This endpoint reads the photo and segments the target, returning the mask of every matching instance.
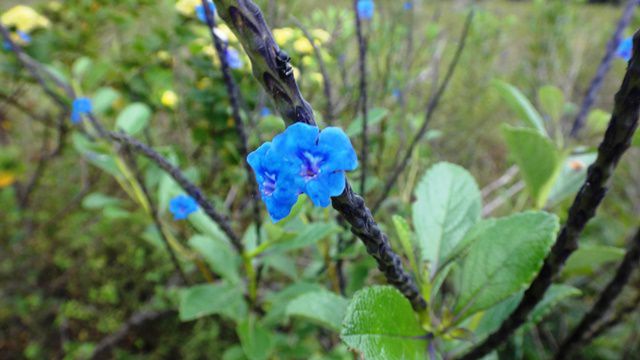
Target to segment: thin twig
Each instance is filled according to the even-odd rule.
[[[354,16],[358,46],[358,58],[360,81],[359,80],[360,94],[359,102],[362,119],[361,147],[360,162],[361,167],[360,192],[365,195],[365,186],[368,167],[368,147],[369,143],[368,130],[368,111],[367,76],[367,40],[363,32],[363,27],[358,8],[359,0],[353,0],[353,6]]]
[[[481,189],[481,194],[483,198],[486,198],[496,190],[509,183],[515,176],[518,172],[518,167],[515,165],[513,165],[500,177]]]
[[[281,51],[275,42],[258,6],[250,0],[218,0],[216,3],[219,15],[228,23],[241,42],[251,60],[254,75],[271,97],[280,113],[289,123],[300,122],[315,125],[315,121],[312,108],[304,99],[293,76],[289,57]],[[392,250],[387,237],[379,228],[362,198],[354,192],[347,180],[344,192],[339,196],[332,198],[333,207],[340,212],[352,227],[352,232],[358,236],[366,246],[368,252],[376,259],[379,268],[385,275],[388,282],[396,287],[411,303],[414,309],[420,311],[426,309],[426,302],[420,293],[414,281],[404,269],[400,257]]]
[[[296,18],[292,16],[291,19],[302,32],[307,39],[312,45],[316,59],[317,59],[320,72],[323,78],[323,87],[326,105],[325,106],[325,112],[324,116],[328,125],[332,125],[334,121],[334,116],[335,116],[332,91],[332,83],[320,49],[314,40],[313,37],[302,23]]]
[[[613,278],[601,293],[598,299],[589,312],[585,314],[579,323],[573,330],[569,336],[564,340],[555,354],[555,359],[560,360],[568,358],[571,353],[580,345],[584,337],[591,329],[605,314],[611,305],[620,294],[640,261],[640,228],[630,242],[628,249]]]
[[[501,325],[499,329],[487,337],[484,341],[461,358],[465,360],[478,359],[486,355],[508,339],[511,334],[526,321],[528,315],[540,301],[551,284],[552,280],[560,271],[566,260],[578,248],[578,239],[588,221],[593,217],[607,190],[606,186],[621,157],[629,147],[637,126],[640,107],[640,31],[634,37],[633,54],[620,89],[616,95],[613,113],[603,140],[599,147],[597,159],[589,168],[586,179],[575,199],[570,209],[566,223],[561,230],[553,247],[537,276],[525,293],[517,308]]]
[[[222,230],[229,238],[233,246],[241,253],[243,248],[242,242],[222,215],[218,214],[214,207],[204,196],[199,188],[189,181],[181,171],[158,153],[146,145],[131,137],[125,134],[112,132],[106,130],[97,119],[94,114],[90,112],[86,115],[93,127],[97,132],[99,136],[105,139],[109,139],[128,144],[135,150],[140,152],[155,163],[169,174],[189,195],[195,199],[208,217],[219,225]],[[43,79],[39,74],[39,69],[47,74],[73,99],[75,99],[75,93],[72,88],[54,75],[49,73],[43,66],[25,54],[21,50],[11,39],[7,30],[0,23],[0,33],[9,44],[24,67],[28,68],[36,79]],[[63,99],[59,98],[60,102],[57,101],[64,110],[68,111],[67,105]],[[48,85],[43,81],[37,80],[43,88],[48,89]],[[50,96],[54,97],[57,95],[52,91],[47,91]]]
[[[583,341],[583,347],[590,343],[595,339],[603,334],[610,329],[624,321],[626,317],[627,317],[635,311],[640,308],[640,290],[638,290],[633,300],[628,304],[619,308],[612,317],[598,325],[593,331],[586,335]]]
[[[633,14],[636,7],[640,4],[640,0],[629,0],[623,11],[622,15],[617,24],[615,31],[607,44],[605,53],[593,78],[586,93],[579,111],[574,121],[569,136],[576,137],[584,124],[588,114],[594,103],[614,59],[616,51],[622,39],[622,34],[624,30],[630,23],[633,18]]]
[[[391,172],[387,179],[381,195],[373,206],[372,211],[374,215],[389,195],[399,176],[405,169],[417,144],[421,141],[427,131],[428,126],[452,77],[462,55],[471,27],[475,12],[473,7],[467,17],[458,44],[456,52],[449,66],[446,74],[441,84],[435,94],[431,97],[426,109],[424,120],[398,164]]]
[[[134,138],[123,133],[107,132],[107,137],[119,143],[126,144],[139,153],[143,155],[169,174],[199,205],[207,215],[219,225],[221,229],[229,238],[232,244],[239,253],[243,253],[243,246],[240,238],[233,230],[225,218],[217,212],[211,203],[205,198],[200,189],[184,176],[184,174],[175,166],[150,147]]]
[[[220,62],[224,81],[232,108],[232,116],[234,120],[236,132],[239,138],[238,149],[242,159],[242,163],[246,173],[249,185],[249,190],[252,195],[251,200],[253,212],[253,216],[256,227],[257,244],[261,243],[261,225],[262,225],[259,200],[260,196],[259,190],[251,168],[247,161],[248,151],[248,139],[242,118],[240,112],[240,92],[236,83],[232,75],[226,54],[228,49],[228,42],[219,38],[215,32],[215,15],[212,10],[208,0],[202,0],[202,5],[204,9],[206,21]]]
[[[492,214],[495,210],[501,206],[509,199],[514,196],[526,187],[524,181],[519,181],[507,189],[505,193],[497,195],[494,199],[483,206],[482,211],[482,216],[486,217]]]
[[[180,263],[176,254],[163,230],[163,226],[160,219],[158,209],[155,205],[147,187],[146,187],[140,170],[128,144],[123,144],[123,147],[126,159],[132,169],[136,181],[140,187],[145,200],[149,208],[149,214],[164,244],[166,249],[170,256],[171,261],[174,267],[185,284],[189,285],[190,283]]]

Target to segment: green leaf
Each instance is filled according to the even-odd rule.
[[[568,157],[563,163],[559,174],[550,192],[548,199],[547,206],[552,206],[569,197],[576,194],[586,179],[587,169],[595,160],[597,156],[597,153],[588,153]]]
[[[250,360],[264,360],[268,358],[274,345],[272,334],[266,329],[252,316],[238,323],[236,330],[245,354]]]
[[[538,94],[538,101],[542,110],[554,120],[559,121],[563,114],[564,110],[565,98],[564,94],[561,89],[555,86],[550,85],[546,85],[539,89]]]
[[[560,173],[562,161],[562,156],[553,143],[549,138],[531,129],[517,128],[506,125],[502,129],[510,154],[518,166],[521,172],[528,189],[534,201],[536,208],[540,209],[545,205],[555,180]]]
[[[596,134],[603,133],[606,129],[608,125],[611,118],[611,114],[599,109],[594,110],[590,111],[587,117],[587,127],[592,133]]]
[[[86,209],[92,209],[92,210],[104,208],[108,206],[118,206],[123,202],[119,199],[100,193],[96,192],[88,195],[84,198],[82,202],[82,206]]]
[[[263,319],[263,323],[266,325],[274,325],[284,320],[287,306],[291,300],[306,293],[313,292],[317,292],[325,290],[321,285],[311,283],[299,282],[291,285],[278,292],[268,294],[266,298],[267,309],[269,309]]]
[[[81,79],[87,70],[89,70],[92,64],[92,60],[89,58],[84,56],[75,60],[72,66],[72,74],[75,79]]]
[[[203,256],[213,271],[232,283],[236,284],[240,282],[240,277],[238,269],[240,262],[239,257],[225,240],[221,239],[216,239],[202,235],[196,235],[189,239],[189,245],[200,254]]]
[[[544,121],[542,117],[535,109],[528,99],[515,87],[505,82],[498,80],[494,80],[494,86],[502,97],[506,100],[508,104],[521,120],[526,122],[530,127],[536,130],[542,135],[547,136],[546,130],[544,126]]]
[[[376,286],[357,291],[348,307],[340,337],[348,346],[357,350],[362,353],[365,359],[370,360],[402,359],[406,360],[419,359],[424,359],[426,355],[427,342],[424,337],[426,333],[422,328],[408,300],[394,288],[389,286]]]
[[[304,226],[302,229],[294,238],[286,241],[276,243],[269,248],[269,253],[278,253],[303,248],[315,243],[339,231],[339,227],[334,224],[328,223],[314,223]]]
[[[180,294],[179,315],[181,321],[188,321],[214,314],[219,314],[224,315],[236,321],[239,321],[246,316],[248,310],[242,295],[242,289],[235,284],[220,283],[216,284],[209,284],[197,285],[181,290]]]
[[[582,292],[580,290],[571,286],[562,284],[553,284],[546,292],[542,300],[535,307],[532,311],[527,322],[524,326],[525,329],[531,328],[536,324],[542,321],[560,302],[569,297],[579,296]]]
[[[600,267],[607,263],[614,262],[621,260],[625,254],[625,250],[621,248],[611,246],[599,245],[582,245],[569,257],[562,271],[562,276],[585,276],[591,274]]]
[[[459,287],[461,291],[454,310],[460,321],[475,313],[489,308],[526,287],[538,272],[555,239],[559,226],[558,218],[554,215],[543,212],[526,212],[499,219],[491,220],[488,225],[481,222],[476,226],[482,230],[470,232],[476,237],[472,241],[462,265]]]
[[[93,112],[98,115],[103,114],[107,111],[112,107],[114,102],[120,97],[120,94],[114,89],[110,87],[103,87],[96,91],[93,97]]]
[[[91,141],[82,134],[75,132],[72,136],[72,141],[75,149],[86,158],[89,162],[115,177],[123,177],[117,165],[113,155],[110,153],[110,149],[106,146]]]
[[[373,126],[381,122],[388,114],[389,110],[385,108],[371,108],[368,113],[367,122],[368,126]],[[350,123],[345,132],[349,137],[353,137],[358,136],[362,133],[363,121],[362,116],[359,116]]]
[[[345,315],[349,301],[345,298],[325,290],[322,291],[307,293],[296,298],[289,303],[286,310],[287,316],[295,316],[304,318],[335,331],[339,331]]]
[[[415,193],[417,199],[412,208],[413,220],[421,253],[422,260],[430,262],[430,272],[432,276],[436,273],[439,266],[444,260],[453,255],[453,251],[469,229],[480,219],[482,206],[481,201],[481,195],[473,176],[460,166],[443,162],[435,165],[430,168],[417,186]]]
[[[131,135],[135,135],[146,127],[151,117],[151,109],[145,103],[133,103],[126,107],[118,116],[116,120],[116,129],[121,130]]]
[[[415,274],[419,275],[419,269],[416,262],[416,259],[412,243],[412,235],[410,227],[406,220],[400,216],[396,215],[393,215],[392,219],[401,245],[403,249],[405,256],[409,259],[412,269]]]

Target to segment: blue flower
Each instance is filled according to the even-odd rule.
[[[18,35],[20,42],[21,45],[28,45],[32,40],[31,36],[25,32],[17,30],[16,34]],[[11,51],[12,49],[12,44],[7,41],[3,41],[3,49],[7,51]]]
[[[397,100],[398,100],[402,97],[402,93],[400,89],[396,88],[395,87],[392,91],[392,96]]]
[[[413,7],[413,3],[410,1],[406,1],[403,5],[403,9],[406,11],[408,11],[412,9]]]
[[[253,152],[248,155],[247,160],[254,172],[261,196],[273,221],[276,222],[288,216],[300,193],[295,181],[295,169],[288,164],[286,160],[274,151],[272,151],[272,142],[266,142]]]
[[[317,127],[301,123],[296,123],[274,138],[272,142],[267,142],[250,154],[247,159],[255,173],[262,197],[269,213],[275,222],[287,216],[296,202],[299,194],[306,193],[316,206],[326,207],[331,203],[331,197],[340,195],[344,191],[346,184],[345,171],[354,170],[358,163],[355,151],[348,137],[340,128],[330,127],[320,131]]]
[[[307,194],[316,206],[326,207],[331,203],[331,197],[340,195],[344,190],[346,182],[344,171],[354,170],[357,166],[357,155],[348,137],[341,129],[334,127],[329,127],[320,132],[317,127],[301,123],[297,123],[287,128],[283,133],[275,137],[273,141],[274,151],[284,158],[287,164],[297,172],[296,185],[301,191]]]
[[[196,6],[195,11],[198,18],[202,23],[207,23],[205,10],[202,4]],[[215,4],[211,1],[208,1],[208,3],[212,13],[215,14],[216,8]]]
[[[616,56],[617,56],[625,60],[625,61],[629,61],[631,59],[633,47],[633,41],[632,37],[627,37],[621,42],[616,50]]]
[[[191,214],[198,210],[198,206],[196,202],[192,197],[185,195],[179,195],[170,200],[169,207],[170,212],[173,214],[175,220],[183,220],[187,218]]]
[[[375,4],[373,0],[359,0],[357,3],[357,9],[358,17],[363,20],[371,20],[373,17],[375,10]]]
[[[260,115],[261,117],[265,117],[270,115],[272,114],[271,110],[268,107],[264,106],[260,111]]]
[[[226,60],[230,68],[234,69],[238,69],[242,68],[243,64],[242,60],[238,51],[233,48],[228,48],[225,54]]]
[[[86,114],[92,112],[92,104],[90,98],[75,98],[72,104],[71,119],[72,123],[77,124],[82,120],[82,114]]]

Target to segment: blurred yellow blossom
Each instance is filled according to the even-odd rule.
[[[177,95],[174,91],[170,90],[165,90],[161,97],[161,101],[162,105],[166,107],[174,110],[179,100],[178,96]]]
[[[331,37],[330,33],[322,29],[314,29],[310,32],[315,41],[321,44],[323,44],[327,42],[331,39]]]
[[[0,171],[0,188],[6,187],[12,185],[15,181],[16,180],[15,175],[9,172],[4,171]]]
[[[298,80],[300,79],[300,74],[301,74],[299,69],[297,67],[293,66],[293,74],[295,79]]]
[[[311,43],[307,38],[303,37],[301,37],[294,42],[293,46],[296,51],[302,54],[308,54],[312,53],[313,49],[313,45]]]
[[[275,40],[278,45],[284,45],[294,37],[294,31],[292,28],[286,27],[284,28],[278,28],[273,30],[273,35]]]
[[[312,82],[318,85],[322,85],[324,80],[324,79],[321,73],[316,72],[312,72],[314,73],[309,74],[309,77]]]
[[[162,62],[167,63],[171,62],[172,58],[170,53],[167,51],[161,50],[156,53],[156,57]]]
[[[305,67],[309,67],[314,65],[315,63],[315,59],[311,56],[303,56],[301,62]]]
[[[29,33],[34,30],[40,28],[46,28],[50,26],[49,20],[45,17],[39,14],[33,9],[27,6],[21,5],[16,5],[4,13],[0,17],[0,23],[8,27],[14,27],[19,31],[26,33]]]
[[[181,14],[185,16],[192,16],[195,14],[195,10],[196,6],[201,5],[201,1],[199,0],[179,0],[175,5],[176,10]]]
[[[62,3],[61,3],[58,1],[50,1],[47,5],[48,9],[53,12],[59,12],[62,8]]]
[[[209,78],[205,77],[204,77],[200,79],[196,84],[197,89],[202,90],[210,86],[211,85],[211,81]]]

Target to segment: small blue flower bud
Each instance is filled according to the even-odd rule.
[[[175,220],[182,220],[187,219],[188,216],[198,210],[198,206],[196,202],[192,197],[185,195],[179,195],[170,200],[169,207],[170,212],[173,214]]]

